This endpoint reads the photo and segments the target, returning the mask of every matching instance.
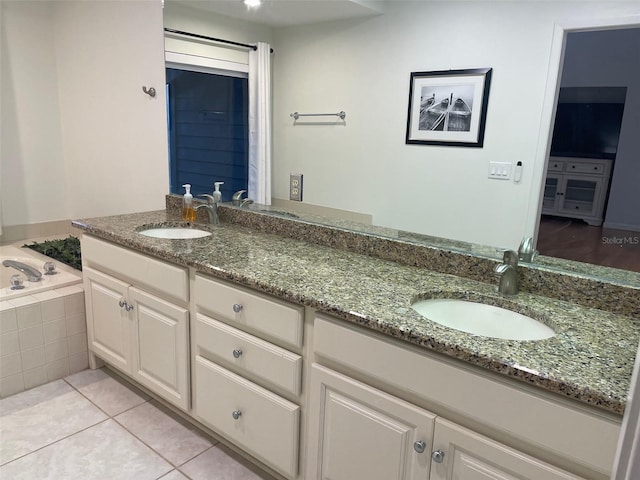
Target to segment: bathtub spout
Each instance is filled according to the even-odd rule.
[[[1,263],[6,267],[11,267],[25,274],[30,282],[37,282],[41,280],[42,274],[36,269],[28,265],[18,261],[10,260],[5,260]]]

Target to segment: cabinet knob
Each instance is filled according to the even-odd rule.
[[[232,416],[234,420],[238,420],[242,414],[242,412],[238,410],[236,410],[232,412]]]
[[[424,452],[426,447],[426,443],[424,441],[420,440],[415,442],[414,442],[413,446],[414,450],[418,453],[422,453]]]
[[[134,306],[129,304],[126,301],[125,304],[125,308],[127,312],[128,310],[128,312],[134,309]]]
[[[240,357],[243,353],[241,349],[234,349],[233,352],[233,357],[237,359],[240,358]]]
[[[120,299],[119,304],[120,307],[123,308],[127,305],[126,301],[124,299]]]
[[[241,304],[234,304],[233,306],[233,310],[235,313],[239,313],[243,308],[243,305]]]
[[[437,450],[433,452],[432,453],[432,460],[437,463],[442,463],[444,459],[445,454],[444,453],[442,450]]]

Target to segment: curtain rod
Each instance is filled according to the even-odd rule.
[[[165,32],[197,38],[216,42],[229,44],[243,47],[248,48],[253,50],[257,50],[257,46],[232,41],[228,40],[211,37],[192,33],[182,31],[168,28],[164,28]],[[273,53],[273,49],[271,49],[271,53]]]

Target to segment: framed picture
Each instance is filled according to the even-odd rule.
[[[406,144],[420,144],[471,147],[483,147],[483,141],[492,68],[479,69],[454,70],[411,73],[406,138]]]

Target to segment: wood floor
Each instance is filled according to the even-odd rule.
[[[608,229],[591,226],[580,220],[543,215],[541,219],[537,247],[538,251],[543,255],[640,272],[640,232]]]

